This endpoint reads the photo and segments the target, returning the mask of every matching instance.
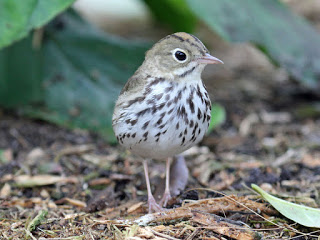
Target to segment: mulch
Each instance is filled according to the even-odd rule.
[[[141,160],[118,146],[109,144],[98,135],[81,130],[69,130],[38,120],[31,120],[10,111],[2,110],[0,117],[0,239],[7,239],[261,239],[317,239],[320,235],[319,231],[301,226],[283,217],[249,188],[253,182],[270,193],[304,205],[319,208],[320,172],[320,112],[308,110],[320,97],[307,93],[300,87],[291,83],[280,90],[276,85],[269,85],[269,93],[262,96],[251,92],[231,90],[215,94],[215,100],[224,106],[227,112],[227,121],[207,135],[200,145],[187,151],[185,157],[189,172],[186,187],[169,203],[168,210],[161,214],[147,214],[146,201],[146,189]],[[162,187],[165,163],[160,161],[151,161],[149,166],[152,185]]]

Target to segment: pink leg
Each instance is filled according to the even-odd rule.
[[[160,205],[165,207],[166,206],[168,201],[171,199],[170,188],[170,168],[171,158],[168,158],[166,161],[166,176],[165,191],[161,200],[160,201]]]
[[[148,196],[148,209],[149,213],[152,213],[152,211],[157,212],[164,210],[156,203],[156,202],[152,194],[150,184],[148,172],[148,169],[147,160],[144,160],[143,163],[145,176],[147,188]]]

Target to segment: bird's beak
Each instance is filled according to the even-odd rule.
[[[197,62],[207,64],[224,64],[223,61],[222,61],[219,59],[210,55],[211,54],[205,53],[207,54],[203,57],[197,59]]]

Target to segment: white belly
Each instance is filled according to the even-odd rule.
[[[118,119],[114,127],[115,134],[122,145],[129,149],[135,154],[142,157],[160,159],[170,157],[180,153],[186,150],[201,141],[209,126],[211,116],[211,104],[207,93],[201,81],[196,83],[190,83],[187,85],[180,86],[176,83],[161,82],[157,86],[157,92],[147,95],[144,101],[138,101],[126,108],[122,109],[122,118]]]

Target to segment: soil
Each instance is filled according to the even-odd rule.
[[[83,236],[84,239],[121,238],[113,228],[108,230],[109,224],[95,224],[94,219],[119,219],[146,214],[146,189],[141,161],[117,146],[112,146],[97,135],[83,130],[69,130],[38,120],[28,119],[15,113],[3,110],[1,114],[0,129],[0,149],[2,149],[0,172],[1,186],[0,197],[2,238],[23,239],[27,236],[24,230],[42,209],[48,209],[46,220],[29,233],[36,237],[58,237]],[[319,101],[320,97],[307,91],[302,87],[290,81],[280,86],[275,82],[259,83],[264,92],[248,90],[244,87],[251,80],[243,74],[236,86],[215,90],[215,101],[224,106],[227,113],[226,121],[207,135],[200,145],[189,150],[185,157],[190,174],[186,188],[171,202],[169,208],[181,206],[182,201],[188,199],[192,200],[221,197],[221,194],[244,196],[254,194],[248,189],[253,182],[270,193],[293,198],[298,202],[314,207],[319,207],[320,173],[320,115],[315,105]],[[312,231],[298,225],[293,227],[298,233],[283,226],[277,228],[277,232],[264,231],[259,233],[267,237],[282,238],[296,237],[305,235],[303,239],[313,239],[307,233]],[[246,218],[240,213],[225,212],[221,215],[243,221],[254,229],[265,229],[268,224],[261,219],[259,225],[255,215]],[[152,185],[156,186],[160,176],[164,176],[164,162],[152,160],[149,164]],[[39,177],[36,184],[27,182],[31,179],[19,180],[19,176],[32,176]],[[135,213],[128,213],[129,208],[141,202]],[[289,224],[293,223],[280,215],[274,216]],[[201,239],[204,233],[200,231],[192,239]],[[53,176],[61,176],[62,179],[50,181]],[[209,231],[206,236],[217,236],[217,234]],[[119,230],[122,235],[125,227],[120,225]],[[205,188],[212,190],[198,190]]]

